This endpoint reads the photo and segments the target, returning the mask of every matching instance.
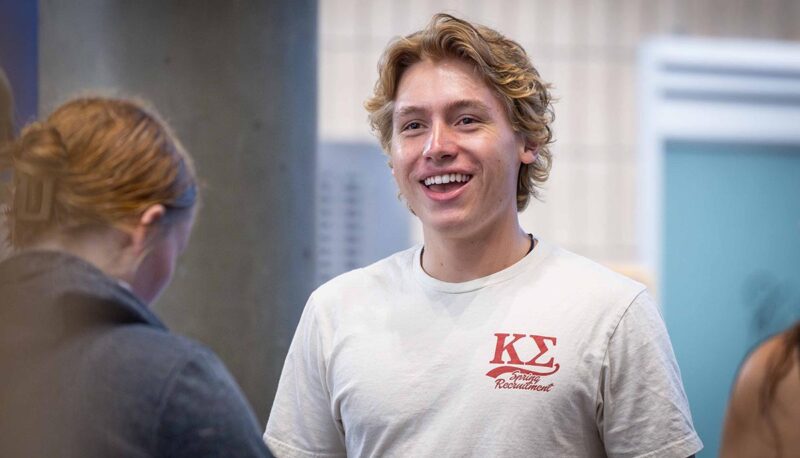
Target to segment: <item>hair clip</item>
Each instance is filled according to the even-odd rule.
[[[51,177],[35,178],[23,173],[18,172],[14,203],[14,213],[17,220],[29,222],[44,222],[49,220],[52,212],[55,184],[55,178]]]

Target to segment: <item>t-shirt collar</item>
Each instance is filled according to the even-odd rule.
[[[507,268],[484,277],[464,282],[454,283],[442,281],[432,277],[422,269],[421,260],[423,245],[418,246],[414,252],[412,269],[415,277],[425,288],[445,293],[455,294],[472,292],[488,286],[507,281],[539,263],[552,252],[553,246],[547,242],[537,238],[536,246],[529,254]]]

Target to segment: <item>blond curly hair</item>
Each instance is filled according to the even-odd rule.
[[[424,29],[392,41],[385,50],[378,64],[379,76],[372,95],[365,103],[372,129],[378,137],[385,152],[390,152],[394,103],[400,78],[410,66],[427,58],[436,61],[453,57],[472,64],[490,88],[497,94],[504,105],[513,129],[523,135],[527,144],[535,145],[537,153],[535,161],[530,164],[522,164],[519,171],[516,197],[518,211],[522,211],[528,205],[531,196],[539,199],[541,187],[548,178],[552,163],[552,154],[548,145],[553,142],[552,124],[554,117],[549,83],[544,82],[521,46],[492,29],[481,25],[475,25],[450,15],[441,13],[435,15]]]

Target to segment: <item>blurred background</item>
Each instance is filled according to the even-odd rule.
[[[444,11],[493,27],[522,44],[557,96],[553,171],[541,202],[533,202],[521,216],[524,229],[643,281],[659,295],[697,427],[706,447],[700,456],[716,456],[727,395],[740,361],[755,343],[800,317],[800,2],[789,0],[389,0],[163,1],[81,0],[69,2],[0,0],[0,64],[13,90],[15,129],[72,95],[89,89],[149,99],[158,107],[193,154],[205,183],[203,205],[193,238],[171,288],[154,308],[175,331],[189,335],[213,347],[235,374],[262,421],[266,421],[284,357],[308,293],[324,281],[421,241],[420,227],[398,200],[385,159],[369,129],[362,104],[372,91],[379,54],[391,38],[422,28],[433,13]]]

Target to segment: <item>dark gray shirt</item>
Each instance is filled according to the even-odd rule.
[[[0,456],[58,457],[195,457],[216,456],[235,457],[268,456],[252,411],[224,365],[212,352],[195,342],[170,333],[160,320],[126,289],[83,260],[58,252],[27,252],[0,263]]]

